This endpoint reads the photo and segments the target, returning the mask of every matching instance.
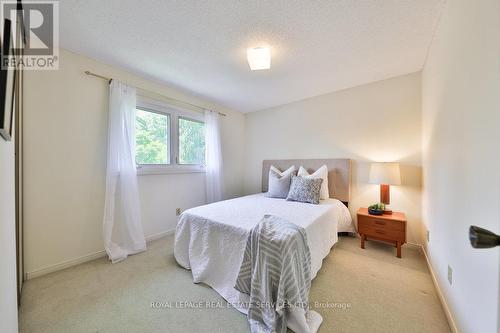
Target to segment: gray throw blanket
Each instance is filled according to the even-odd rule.
[[[304,323],[306,314],[308,310],[309,293],[311,284],[311,259],[305,230],[278,217],[269,215],[265,215],[263,219],[250,232],[240,270],[235,287],[239,291],[250,295],[250,302],[248,310],[248,319],[250,324],[251,332],[287,332],[287,321],[291,308],[298,309]]]

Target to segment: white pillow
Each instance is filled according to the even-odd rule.
[[[323,166],[316,170],[313,174],[309,174],[306,169],[301,166],[300,167],[297,175],[306,178],[319,178],[323,179],[320,192],[320,199],[328,199],[329,197],[328,182],[328,169],[326,165],[323,165]]]
[[[271,170],[278,174],[280,177],[287,176],[290,174],[294,173],[296,171],[296,167],[294,166],[289,167],[287,170],[283,171],[283,172],[278,169],[272,165],[271,164],[270,170]]]

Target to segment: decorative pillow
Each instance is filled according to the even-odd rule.
[[[284,176],[290,174],[295,174],[296,172],[296,168],[294,165],[288,168],[287,170],[283,171],[283,172],[276,168],[275,166],[271,165],[270,167],[270,171],[272,170],[280,176]]]
[[[298,176],[293,176],[292,179],[290,189],[286,200],[291,201],[295,201],[315,204],[319,204],[320,196],[320,192],[323,179],[319,178],[306,178]]]
[[[285,174],[286,175],[281,176],[271,168],[269,172],[269,176],[268,191],[266,194],[267,197],[276,198],[280,198],[285,199],[287,196],[290,188],[291,180],[292,176],[294,176],[294,172]]]
[[[323,165],[323,166],[316,170],[313,174],[309,174],[306,169],[301,166],[300,167],[297,175],[306,178],[319,178],[323,179],[322,185],[321,186],[320,199],[328,199],[329,197],[328,182],[328,169],[326,165]]]

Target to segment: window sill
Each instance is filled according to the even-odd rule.
[[[142,166],[137,168],[137,175],[154,175],[175,174],[201,173],[206,173],[204,166],[188,165],[181,166],[177,165],[175,166]]]

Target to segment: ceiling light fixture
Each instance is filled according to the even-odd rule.
[[[262,70],[270,68],[271,60],[271,55],[269,47],[257,47],[253,48],[247,48],[247,59],[251,70]]]

